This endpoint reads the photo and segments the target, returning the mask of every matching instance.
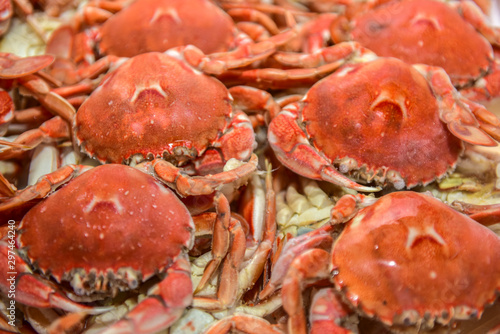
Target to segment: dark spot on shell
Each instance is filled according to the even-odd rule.
[[[443,311],[442,314],[442,318],[444,319],[448,319],[450,315],[448,311]]]

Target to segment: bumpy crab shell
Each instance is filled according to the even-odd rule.
[[[480,316],[485,306],[494,301],[500,289],[500,239],[492,231],[452,209],[438,200],[426,195],[412,192],[396,192],[383,197],[374,204],[360,211],[348,224],[334,245],[332,252],[332,264],[335,273],[334,281],[338,288],[344,291],[348,300],[368,316],[375,316],[387,324],[412,324],[427,321],[431,327],[435,320],[444,324],[453,319],[466,319],[472,316]]]
[[[156,51],[162,52],[173,47],[192,44],[197,46],[205,53],[209,53],[227,51],[234,43],[236,28],[231,18],[221,9],[209,1],[203,0],[186,1],[182,0],[141,0],[133,3],[106,21],[100,30],[101,39],[99,45],[102,53],[126,57],[131,57],[145,52]]]
[[[192,246],[194,225],[189,212],[172,191],[160,184],[151,176],[131,167],[120,165],[103,165],[87,171],[50,196],[27,213],[20,224],[21,233],[18,239],[18,245],[30,262],[42,271],[52,276],[58,281],[69,281],[78,294],[88,294],[96,292],[108,293],[116,289],[132,289],[155,274],[166,270],[182,252],[186,252]]]
[[[181,161],[193,159],[202,154],[208,146],[216,142],[231,116],[232,111],[230,95],[224,85],[212,77],[197,72],[182,61],[162,53],[146,53],[129,59],[117,69],[109,74],[80,108],[75,118],[75,136],[85,152],[103,162],[123,163],[135,155],[161,157],[167,155]],[[251,143],[240,143],[251,148],[254,139],[250,137]]]
[[[468,23],[461,16],[458,12],[447,4],[439,1],[426,0],[416,1],[393,1],[356,16],[351,24],[352,28],[348,33],[348,39],[357,41],[381,57],[396,57],[410,64],[424,63],[429,65],[442,67],[448,74],[455,85],[463,86],[481,77],[491,68],[493,60],[493,51],[489,42]],[[336,42],[343,40],[345,36],[339,36],[334,32],[333,37]]]
[[[311,88],[303,102],[302,121],[313,146],[332,161],[348,157],[354,159],[363,174],[361,178],[383,182],[388,171],[396,171],[405,181],[405,185],[409,188],[421,183],[426,184],[444,175],[455,166],[457,160],[463,149],[462,142],[451,133],[440,119],[438,104],[425,78],[412,67],[396,59],[390,58],[380,58],[370,62],[346,65],[343,69],[332,74]]]

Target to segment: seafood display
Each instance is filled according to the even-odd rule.
[[[0,333],[43,334],[198,334],[243,333],[254,334],[383,333],[500,333],[500,5],[499,1],[395,0],[68,0],[50,1],[18,0],[0,2],[0,276]]]

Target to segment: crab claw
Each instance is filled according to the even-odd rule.
[[[314,296],[311,303],[310,312],[310,317],[311,327],[310,334],[328,333],[343,334],[353,334],[353,331],[339,327],[339,318],[341,323],[349,316],[351,312],[340,300],[340,298],[336,293],[334,288],[326,288],[318,291]]]
[[[475,103],[460,95],[453,86],[447,74],[442,68],[419,64],[414,66],[428,81],[440,105],[441,114],[440,119],[447,124],[449,130],[458,138],[464,141],[475,145],[490,146],[496,146],[497,144],[490,136],[496,138],[500,138],[500,121],[483,107]]]
[[[490,136],[496,140],[500,142],[500,121],[494,114],[489,111],[482,105],[471,101],[465,98],[462,98],[461,101],[467,105],[470,109],[476,118],[479,123],[480,128]]]
[[[12,54],[6,53],[0,53],[0,79],[12,79],[31,74],[35,73],[48,66],[55,60],[55,57],[51,55],[44,55],[20,58]]]
[[[293,103],[283,109],[269,125],[268,138],[270,144],[281,163],[292,170],[298,172],[303,176],[317,180],[321,180],[359,191],[366,192],[375,192],[380,190],[380,188],[360,185],[340,173],[333,167],[332,162],[317,151],[315,147],[311,144],[304,131],[299,125],[299,103]]]

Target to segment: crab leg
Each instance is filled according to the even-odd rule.
[[[49,55],[20,58],[16,56],[8,54],[0,54],[0,79],[16,79],[18,83],[34,95],[42,105],[55,114],[61,116],[67,121],[71,121],[76,111],[67,101],[57,94],[52,91],[47,83],[39,77],[33,74],[48,66],[54,61],[54,57]]]
[[[9,239],[0,241],[0,267],[1,271],[0,276],[0,290],[6,297],[15,290],[15,300],[21,303],[35,307],[44,308],[60,308],[70,312],[79,312],[84,311],[89,313],[102,312],[102,310],[78,304],[66,298],[53,287],[50,282],[38,279],[33,275],[31,270],[24,260],[14,251],[12,243],[14,239]],[[14,265],[14,270],[11,266]]]
[[[193,301],[193,306],[206,309],[217,310],[233,307],[237,299],[237,293],[239,288],[238,283],[238,272],[244,257],[245,251],[245,234],[238,220],[233,219],[229,227],[229,231],[231,235],[231,244],[230,248],[226,253],[222,266],[219,282],[219,288],[217,292],[217,299],[201,297],[195,297]],[[212,274],[217,268],[222,259],[212,259],[207,266],[201,281],[195,293],[200,290],[201,283],[207,282],[203,279],[206,277],[210,278]]]
[[[354,334],[354,332],[344,328],[339,327],[338,323],[339,319],[344,319],[348,317],[351,312],[341,303],[336,293],[334,288],[326,288],[320,290],[315,294],[311,303],[309,320],[311,324],[310,334],[330,333],[333,334]]]
[[[176,58],[184,59],[190,65],[208,74],[221,74],[225,72],[229,69],[244,67],[249,65],[258,60],[262,60],[267,58],[275,52],[277,47],[290,41],[297,33],[293,30],[287,30],[264,41],[256,43],[250,43],[242,44],[234,50],[228,52],[206,55],[199,49],[192,45],[173,48],[165,52]]]
[[[492,67],[492,72],[479,80],[471,87],[459,90],[462,95],[474,101],[488,101],[496,97],[500,96],[500,59],[498,59],[500,54],[497,54]]]
[[[462,212],[483,225],[488,226],[496,224],[500,221],[500,204],[482,205],[476,205],[463,202],[456,200],[452,202],[451,206],[460,212]]]
[[[454,1],[449,4],[456,8],[460,13],[464,19],[468,22],[486,38],[491,44],[500,45],[500,29],[496,27],[492,27],[487,24],[487,20],[486,16],[482,13],[481,9],[474,3],[470,1]]]
[[[220,80],[228,85],[235,85],[244,84],[249,85],[263,89],[267,89],[271,88],[275,89],[301,87],[308,87],[332,72],[343,63],[337,62],[313,68],[299,69],[290,69],[286,70],[280,69],[270,68],[243,70],[231,70],[226,72],[221,75],[217,76]]]
[[[254,236],[255,240],[251,241],[258,243],[258,247],[250,247],[255,249],[250,253],[251,258],[246,264],[244,268],[240,270],[245,253],[245,237],[240,224],[237,219],[232,221],[230,229],[232,237],[232,242],[231,249],[226,256],[223,263],[223,267],[219,282],[228,283],[226,284],[219,284],[218,296],[218,300],[206,298],[195,298],[193,302],[194,306],[208,309],[218,309],[232,307],[237,299],[246,291],[253,286],[262,273],[267,259],[275,239],[276,232],[275,211],[275,196],[272,188],[271,167],[269,164],[266,180],[265,211],[264,224],[264,236]],[[259,177],[255,176],[252,184],[258,189],[261,183]],[[254,224],[254,219],[259,220],[260,213],[253,212],[251,220]],[[262,206],[257,205],[256,210],[263,210]],[[253,229],[262,230],[258,226]]]
[[[337,63],[337,68],[344,64],[349,58],[360,57],[366,55],[373,55],[373,53],[360,45],[358,42],[343,42],[332,46],[321,49],[316,52],[308,54],[287,52],[276,52],[273,56],[277,61],[284,65],[302,68],[314,68],[328,64]]]
[[[36,147],[40,144],[47,141],[55,141],[63,139],[67,139],[70,137],[70,133],[68,125],[61,117],[57,116],[43,123],[39,128],[27,131],[18,136],[13,142],[2,141],[1,144],[9,147],[0,149],[0,159],[10,159],[27,150],[30,150]]]
[[[236,25],[237,29],[241,32],[242,38],[248,39],[249,38],[254,41],[259,42],[270,38],[269,31],[261,25],[256,23],[243,21],[245,22],[237,22]]]
[[[99,334],[152,334],[169,327],[181,317],[186,307],[192,304],[192,285],[190,275],[190,268],[188,256],[182,253],[179,257],[166,272],[166,277],[158,284],[148,291],[148,297],[140,302],[136,307],[123,318]]]
[[[218,268],[223,258],[228,252],[230,242],[229,237],[230,223],[236,221],[231,219],[230,212],[229,203],[226,197],[222,194],[217,194],[215,198],[215,205],[217,213],[216,220],[213,225],[213,232],[214,236],[212,240],[212,258],[206,267],[203,275],[197,287],[194,292],[196,293],[204,288],[204,287]],[[237,224],[233,223],[232,229]]]
[[[26,75],[33,74],[48,66],[54,62],[54,56],[50,55],[44,55],[20,58],[12,54],[6,53],[0,53],[0,79],[13,79],[21,77]]]
[[[258,89],[253,87],[243,86],[236,86],[229,89],[229,92],[234,99],[233,106],[249,113],[253,111],[259,111],[257,112],[265,111],[267,112],[269,120],[273,119],[280,111],[280,107],[276,102],[271,94],[263,90]]]
[[[288,332],[291,334],[307,334],[307,322],[303,304],[302,293],[304,285],[307,281],[324,279],[329,277],[329,271],[330,253],[324,250],[318,249],[312,249],[303,253],[294,259],[283,283],[282,294],[283,307],[289,316],[288,323]]]
[[[12,208],[18,207],[23,204],[35,199],[39,199],[43,198],[56,189],[56,188],[93,167],[76,165],[67,165],[62,167],[54,172],[41,177],[36,184],[19,191],[12,197],[0,204],[0,212],[8,210]]]
[[[14,117],[14,111],[15,107],[12,99],[6,91],[0,89],[0,103],[1,107],[0,114],[0,136],[3,136],[7,132],[9,124],[10,124]]]
[[[226,11],[231,17],[235,21],[248,21],[257,23],[262,26],[273,35],[279,34],[279,29],[276,24],[271,18],[260,11],[254,9],[246,8],[233,8]]]
[[[489,135],[499,139],[500,121],[495,116],[479,104],[476,104],[460,95],[453,86],[446,72],[441,68],[419,64],[414,66],[428,81],[438,101],[441,105],[441,109],[440,119],[447,124],[449,130],[457,137],[472,144],[487,146],[496,146],[497,144]]]
[[[324,226],[306,234],[291,239],[287,242],[274,266],[270,280],[259,295],[259,299],[264,299],[271,295],[282,284],[285,277],[294,260],[299,256],[309,250],[314,248],[328,250],[332,247],[333,239],[330,234],[333,229],[333,225],[345,223],[351,219],[361,208],[372,205],[377,199],[372,197],[360,194],[356,195],[346,195],[340,198],[332,209],[330,215],[330,224]]]
[[[261,241],[253,254],[251,259],[240,272],[239,277],[239,295],[241,295],[254,285],[262,273],[270,252],[271,252],[276,236],[276,198],[272,183],[271,170],[271,165],[268,163],[265,184],[266,188],[265,203],[264,234]]]
[[[281,163],[293,170],[301,170],[303,176],[313,179],[325,181],[360,191],[369,192],[379,191],[380,189],[361,185],[351,180],[338,172],[334,167],[331,162],[313,147],[310,143],[303,129],[299,126],[300,120],[299,121],[300,106],[297,102],[286,107],[282,111],[269,126],[268,139],[276,154]]]
[[[250,160],[242,165],[231,170],[212,175],[190,177],[182,173],[182,170],[169,163],[161,159],[156,159],[150,162],[144,162],[136,166],[154,175],[175,190],[182,196],[197,195],[208,195],[219,189],[222,185],[231,183],[251,175],[257,168],[258,157],[252,153]]]
[[[232,333],[234,330],[245,333],[252,334],[266,333],[271,334],[282,334],[283,332],[272,325],[267,321],[259,317],[254,316],[247,314],[234,314],[234,315],[224,318],[218,321],[208,328],[203,334],[217,334]]]
[[[0,173],[0,196],[3,197],[11,197],[15,195],[16,190],[17,190],[15,186],[10,183],[4,176],[4,175]]]
[[[331,229],[331,225],[326,225],[326,226],[292,239],[288,241],[275,264],[269,281],[259,294],[259,299],[263,300],[275,292],[282,284],[295,258],[296,258],[306,251],[313,249],[330,249],[332,245],[333,240],[329,233]]]

